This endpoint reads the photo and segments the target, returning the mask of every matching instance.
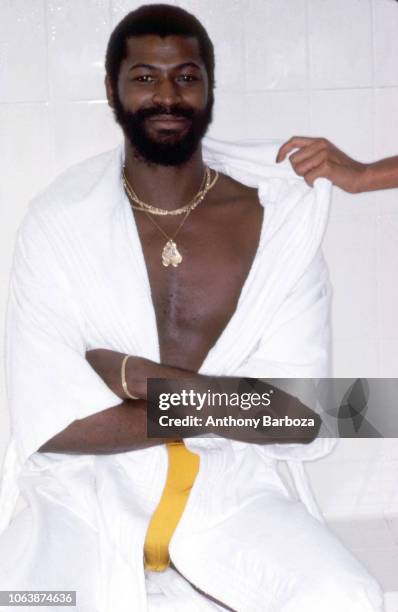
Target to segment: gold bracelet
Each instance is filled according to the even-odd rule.
[[[127,385],[126,376],[126,367],[127,361],[130,355],[125,355],[122,362],[121,373],[121,377],[122,387],[126,395],[131,399],[136,400],[140,399],[140,398],[129,393]]]

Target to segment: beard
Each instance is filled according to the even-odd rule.
[[[161,105],[155,105],[151,107],[143,108],[135,112],[128,111],[123,106],[117,95],[114,100],[114,111],[115,119],[122,129],[129,142],[140,158],[149,163],[165,166],[178,166],[187,163],[197,149],[212,120],[213,99],[209,99],[205,108],[201,111],[196,111],[190,107],[175,105],[168,107]],[[190,120],[190,127],[182,134],[169,129],[159,131],[158,137],[151,136],[146,129],[146,120],[157,115],[167,115]]]

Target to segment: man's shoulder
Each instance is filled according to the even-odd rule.
[[[263,177],[258,180],[258,184],[254,186],[246,176],[241,177],[236,173],[219,172],[218,188],[214,191],[213,198],[217,204],[229,204],[235,206],[239,204],[240,208],[250,211],[251,209],[260,205],[268,208],[272,207],[277,217],[284,218],[292,215],[300,217],[315,206],[319,208],[319,199],[313,188],[309,187],[302,179],[282,177]]]
[[[330,189],[325,185],[329,182],[322,178],[323,187],[319,187],[319,179],[317,189],[308,186],[302,178],[296,174],[288,160],[281,163],[276,163],[276,156],[281,144],[281,141],[267,140],[255,140],[236,142],[227,142],[207,137],[203,140],[203,151],[206,162],[213,168],[222,172],[235,180],[237,185],[241,184],[257,189],[259,199],[263,205],[275,205],[283,216],[289,208],[292,214],[298,214],[297,208],[307,208],[311,200],[320,202],[321,207],[329,200],[325,196]]]
[[[116,148],[86,159],[69,167],[62,172],[29,203],[29,211],[32,213],[56,213],[70,207],[75,202],[83,201],[103,176],[108,165],[115,159],[120,147]]]
[[[223,201],[234,202],[254,203],[258,202],[258,188],[250,186],[226,174],[219,172],[218,187],[216,193],[219,199]]]

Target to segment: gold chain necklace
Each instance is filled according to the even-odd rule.
[[[169,236],[155,221],[150,215],[152,211],[147,209],[146,207],[162,211],[161,213],[157,212],[151,214],[172,214],[176,211],[165,211],[165,209],[158,209],[150,205],[142,206],[134,206],[132,202],[136,202],[130,195],[131,187],[127,182],[124,172],[124,167],[122,176],[124,187],[132,209],[138,210],[145,213],[147,217],[164,236],[166,237],[167,241],[162,250],[162,263],[164,267],[172,266],[177,267],[182,261],[182,256],[178,250],[175,240],[176,237],[189,215],[204,198],[210,189],[214,186],[218,179],[218,172],[216,171],[212,181],[210,171],[206,166],[205,177],[205,187],[201,188],[191,202],[177,210],[182,211],[175,214],[185,213],[184,217],[177,228],[173,235]],[[140,200],[137,201],[141,204]]]
[[[211,178],[210,169],[206,166],[203,178],[199,190],[188,204],[176,209],[170,210],[156,207],[146,203],[138,198],[130,183],[129,183],[125,174],[125,168],[123,168],[122,175],[122,179],[125,190],[127,193],[134,209],[150,212],[150,214],[166,216],[173,216],[185,213],[185,212],[193,210],[204,198],[208,190],[212,188],[213,184],[217,180],[217,176],[212,183]],[[134,206],[135,203],[138,206]]]

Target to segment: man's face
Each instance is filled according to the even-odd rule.
[[[147,162],[163,165],[181,165],[190,159],[211,121],[213,103],[209,101],[207,72],[199,53],[199,47],[196,39],[177,36],[161,37],[154,35],[129,38],[126,44],[127,54],[121,65],[117,90],[110,93],[108,84],[108,96],[114,109],[116,119],[136,153]]]

